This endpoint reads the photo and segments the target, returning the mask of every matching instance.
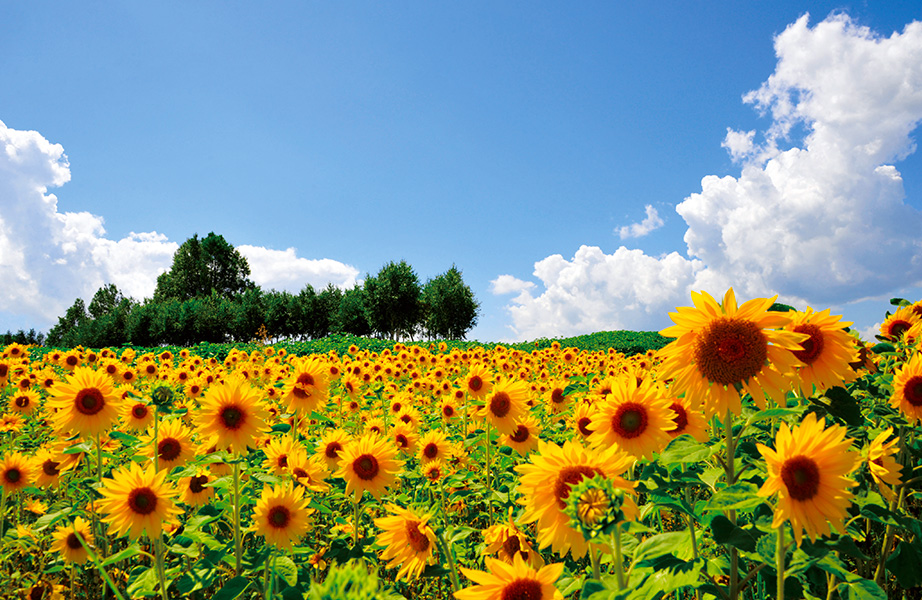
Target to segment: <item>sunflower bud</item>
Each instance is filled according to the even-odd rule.
[[[564,511],[571,519],[570,526],[580,530],[585,539],[589,540],[602,535],[607,535],[613,530],[615,525],[625,520],[625,516],[622,508],[625,497],[624,491],[614,487],[610,479],[599,476],[591,478],[584,478],[571,488]]]

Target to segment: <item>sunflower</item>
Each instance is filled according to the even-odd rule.
[[[540,554],[533,549],[528,538],[515,524],[512,517],[512,511],[510,507],[508,521],[490,526],[482,532],[483,538],[486,545],[484,552],[491,555],[496,555],[500,560],[512,565],[517,554],[534,569],[540,569],[545,564]]]
[[[555,582],[562,574],[564,567],[562,563],[550,564],[536,570],[526,564],[518,553],[511,565],[499,560],[490,558],[484,559],[488,572],[463,568],[459,570],[469,579],[478,584],[455,592],[454,597],[459,600],[562,600],[563,596],[555,586]]]
[[[288,403],[289,410],[293,412],[301,411],[306,414],[321,410],[327,401],[329,378],[329,371],[327,366],[317,357],[293,360],[293,373],[285,383],[282,393],[282,400]]]
[[[199,431],[219,449],[227,449],[236,454],[246,454],[248,446],[255,446],[255,437],[270,430],[265,421],[269,414],[260,399],[259,391],[239,377],[230,377],[223,383],[211,386],[200,399],[200,409],[197,415]]]
[[[637,380],[632,376],[622,376],[611,380],[611,390],[606,399],[596,403],[597,409],[592,418],[589,442],[596,446],[618,446],[635,458],[651,458],[652,454],[664,448],[671,440],[668,431],[675,428],[676,424],[669,408],[670,402],[661,389],[649,380],[644,380],[638,387]]]
[[[459,415],[456,401],[450,397],[444,400],[443,400],[440,406],[440,410],[441,418],[446,421],[450,421]]]
[[[363,492],[367,490],[376,498],[380,499],[386,489],[394,485],[398,474],[402,471],[403,461],[396,458],[397,450],[387,439],[374,435],[366,435],[346,445],[340,454],[341,462],[336,475],[346,480],[346,494],[354,492],[358,502]]]
[[[57,384],[51,389],[51,396],[47,402],[47,407],[54,412],[52,418],[56,428],[61,432],[74,431],[83,436],[93,437],[105,431],[115,424],[119,414],[120,398],[110,380],[105,374],[86,367],[76,367],[72,374],[68,375],[65,381]]]
[[[146,402],[139,400],[133,399],[123,404],[122,419],[125,427],[134,431],[144,431],[152,424],[155,416],[152,408]]]
[[[5,493],[9,493],[21,490],[28,486],[32,485],[35,473],[33,461],[18,452],[7,456],[0,460],[0,487],[2,487]]]
[[[775,451],[761,444],[756,445],[766,461],[768,477],[757,494],[767,497],[778,493],[778,501],[772,526],[776,528],[790,520],[797,545],[801,543],[804,530],[812,541],[820,535],[831,535],[830,527],[839,532],[844,531],[844,520],[853,495],[848,489],[857,484],[847,476],[858,466],[858,454],[849,450],[853,442],[846,438],[846,429],[838,424],[824,429],[825,422],[817,420],[815,413],[810,413],[792,430],[783,422],[775,440]]]
[[[586,541],[580,532],[569,525],[570,519],[564,511],[571,486],[577,483],[585,477],[599,474],[612,480],[614,487],[629,492],[633,492],[633,484],[620,477],[634,462],[633,458],[615,446],[602,451],[589,450],[576,441],[567,441],[562,447],[542,440],[538,446],[538,452],[530,455],[531,462],[514,468],[520,475],[519,493],[521,497],[518,502],[524,505],[523,523],[537,523],[537,540],[541,549],[549,546],[562,557],[569,551],[576,560],[584,556],[588,548]],[[625,504],[625,512],[628,518],[633,518],[637,507],[629,496]]]
[[[702,412],[698,409],[692,407],[686,398],[683,397],[679,398],[673,398],[669,407],[672,412],[672,418],[676,426],[667,432],[671,438],[675,438],[681,435],[686,434],[690,435],[696,440],[702,443],[708,442],[710,438],[708,431],[708,424]]]
[[[529,389],[527,384],[523,381],[518,380],[514,381],[504,380],[494,384],[490,393],[485,396],[483,413],[488,422],[494,426],[497,431],[507,434],[511,434],[515,432],[517,424],[524,418],[528,411],[527,401]]]
[[[433,429],[428,432],[420,439],[418,457],[421,463],[437,460],[447,461],[450,457],[450,445],[448,440],[446,434],[439,430]]]
[[[192,431],[184,425],[179,418],[170,418],[159,424],[156,440],[153,431],[141,438],[141,442],[144,446],[144,454],[153,459],[155,455],[155,446],[158,469],[164,469],[168,471],[175,467],[186,464],[195,454],[192,438]]]
[[[269,486],[264,487],[260,498],[256,504],[253,517],[255,531],[260,535],[264,536],[267,542],[277,548],[292,549],[292,543],[297,541],[307,533],[311,523],[310,515],[314,511],[308,508],[308,501],[304,495],[304,487],[292,487],[290,483],[270,488]]]
[[[195,475],[180,479],[180,501],[189,506],[196,507],[205,505],[212,499],[215,493],[215,488],[207,484],[214,482],[214,478],[207,473],[204,469],[196,469]]]
[[[303,447],[289,436],[273,437],[265,447],[264,450],[266,457],[264,464],[264,468],[276,475],[280,475],[289,471],[290,459],[293,454],[299,450],[304,453]]]
[[[890,404],[894,409],[899,409],[910,423],[914,421],[922,421],[922,353],[917,352],[894,374],[893,383],[893,392],[890,399]]]
[[[165,524],[178,524],[177,517],[182,511],[173,504],[177,493],[172,484],[165,483],[166,471],[156,471],[151,463],[144,468],[133,462],[127,466],[116,470],[111,478],[104,479],[101,493],[103,498],[98,505],[100,511],[105,515],[101,521],[109,524],[108,534],[119,536],[126,534],[134,540],[146,535],[150,538],[159,538]]]
[[[797,378],[803,394],[809,396],[816,390],[817,392],[853,381],[856,375],[850,364],[858,361],[858,353],[854,338],[845,329],[853,323],[840,321],[841,316],[831,316],[829,308],[818,313],[809,308],[804,312],[795,312],[792,321],[784,328],[790,331],[810,335],[808,339],[801,341],[802,350],[794,350],[794,356],[805,365],[797,369]]]
[[[760,407],[764,407],[765,397],[770,397],[780,404],[785,402],[785,393],[791,386],[789,375],[800,363],[792,353],[804,349],[799,345],[809,335],[775,329],[789,324],[792,317],[786,313],[768,311],[777,297],[753,299],[738,307],[732,287],[726,293],[721,306],[706,292],[692,293],[693,307],[680,307],[668,316],[677,324],[660,332],[663,336],[678,338],[660,351],[664,361],[659,370],[660,379],[672,379],[672,393],[685,396],[695,404],[703,403],[706,416],[722,415],[729,411],[739,415],[741,411],[741,394],[747,392]]]
[[[418,443],[418,436],[413,428],[402,423],[398,423],[391,431],[390,437],[394,442],[397,448],[406,455],[411,456],[416,452]]]
[[[555,415],[564,412],[570,403],[570,396],[565,394],[567,382],[563,380],[552,380],[548,382],[548,388],[545,394],[545,403],[550,413]]]
[[[445,471],[442,460],[438,459],[432,461],[428,461],[420,465],[420,471],[429,483],[436,484],[443,480],[445,475]]]
[[[329,475],[329,471],[324,460],[318,456],[308,457],[305,451],[299,451],[292,454],[289,460],[289,468],[291,475],[296,482],[310,490],[316,492],[325,493],[329,491],[330,486],[324,481]]]
[[[572,428],[578,439],[586,441],[592,433],[591,426],[593,416],[597,410],[595,406],[587,402],[578,402],[570,419]]]
[[[88,560],[88,553],[84,546],[92,546],[94,542],[89,523],[78,516],[71,525],[59,526],[52,535],[53,540],[50,550],[54,552],[59,552],[66,563],[83,565]]]
[[[882,432],[869,444],[866,457],[871,475],[877,484],[882,494],[888,501],[892,501],[894,494],[892,487],[899,485],[901,481],[901,467],[893,455],[897,453],[899,438],[895,437],[889,442],[885,441],[893,435],[893,428],[888,428]]]
[[[28,389],[14,392],[11,397],[9,405],[10,410],[18,413],[24,416],[32,415],[36,410],[40,402],[40,395],[34,391]]]
[[[541,432],[541,428],[538,422],[535,418],[529,416],[518,423],[514,432],[502,436],[502,443],[516,451],[521,456],[526,456],[537,448],[538,439]]]
[[[63,448],[59,443],[50,447],[46,446],[39,449],[35,455],[33,463],[35,467],[36,478],[35,485],[41,488],[55,487],[59,484],[61,475],[75,466],[79,461],[79,455],[63,453]]]
[[[894,313],[889,315],[880,326],[881,337],[894,341],[900,339],[911,327],[922,319],[912,306],[905,306],[897,309]]]
[[[391,504],[387,508],[392,516],[374,519],[374,524],[382,530],[378,537],[378,543],[385,546],[380,555],[380,559],[391,561],[385,566],[392,568],[400,567],[396,575],[397,580],[403,579],[410,581],[419,578],[426,565],[435,563],[434,550],[437,545],[435,535],[428,522],[433,516],[429,513],[421,515],[414,511]]]
[[[475,364],[470,367],[468,372],[463,381],[463,386],[467,392],[468,396],[478,400],[483,398],[490,393],[493,383],[489,372],[484,365],[479,364]]]

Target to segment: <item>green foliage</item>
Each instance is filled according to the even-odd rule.
[[[404,261],[397,263],[391,261],[384,266],[375,277],[367,276],[364,283],[364,301],[365,313],[372,330],[384,336],[394,339],[398,336],[412,336],[422,319],[422,294],[418,276],[409,264]]]
[[[425,328],[430,337],[449,339],[464,339],[467,332],[476,325],[480,307],[469,286],[465,285],[459,270],[453,265],[447,272],[427,281],[422,291],[422,300],[425,312]]]
[[[333,565],[323,583],[314,583],[309,590],[307,596],[308,600],[398,600],[404,597],[388,589],[380,582],[376,574],[367,570],[363,564],[357,561],[350,561],[340,565]]]
[[[231,297],[256,287],[249,279],[250,269],[246,259],[220,235],[211,232],[204,238],[200,240],[197,234],[185,241],[175,253],[170,271],[162,274],[158,277],[154,298],[159,301],[167,299],[187,300],[210,295],[213,291],[224,297]]]

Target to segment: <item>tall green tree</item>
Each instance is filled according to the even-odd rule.
[[[427,281],[422,292],[422,297],[425,308],[425,328],[431,337],[461,340],[476,325],[481,306],[475,298],[471,289],[464,283],[461,272],[453,265],[448,271]]]
[[[158,277],[154,300],[159,301],[170,299],[184,300],[209,296],[213,290],[223,297],[233,297],[255,288],[255,284],[249,279],[250,269],[247,260],[220,235],[212,232],[200,240],[197,234],[185,241],[174,254],[171,269]]]
[[[366,314],[371,328],[380,335],[394,339],[400,336],[411,337],[421,323],[423,314],[421,298],[421,289],[418,276],[410,265],[403,260],[398,263],[389,262],[373,277],[366,277],[364,285]]]
[[[365,300],[365,292],[362,286],[357,285],[352,288],[344,291],[339,301],[335,318],[333,330],[337,333],[346,333],[358,336],[369,336],[373,332],[366,315]]]
[[[90,319],[85,303],[81,298],[77,298],[73,304],[68,308],[63,316],[59,317],[58,322],[49,332],[46,341],[49,346],[74,346],[78,344],[68,342],[73,341],[75,333],[78,327]]]

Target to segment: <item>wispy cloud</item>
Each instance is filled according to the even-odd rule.
[[[623,226],[618,229],[619,236],[622,240],[626,239],[643,237],[664,224],[663,220],[659,215],[657,210],[651,205],[645,205],[645,211],[646,217],[641,222]]]

